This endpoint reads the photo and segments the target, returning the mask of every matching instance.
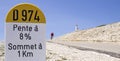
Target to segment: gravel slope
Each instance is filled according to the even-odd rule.
[[[71,41],[86,41],[101,42],[120,42],[120,22],[115,23],[102,26],[100,26],[93,28],[84,30],[80,30],[76,31],[66,34],[65,34],[62,36],[55,38],[55,40]]]

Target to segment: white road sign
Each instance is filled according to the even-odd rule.
[[[6,17],[6,40],[5,57],[5,61],[46,61],[46,49],[45,40],[46,26],[46,22],[45,17],[41,10],[35,6],[31,4],[20,4],[16,6],[11,9],[8,13]]]

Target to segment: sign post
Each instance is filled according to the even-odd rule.
[[[5,61],[46,61],[46,51],[45,38],[46,26],[46,22],[45,17],[41,10],[37,7],[31,4],[20,4],[16,6],[11,9],[8,13],[6,19],[6,39],[5,56]]]

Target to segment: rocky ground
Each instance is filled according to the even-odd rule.
[[[0,61],[4,61],[4,52],[5,54],[4,47],[4,42],[0,42]]]
[[[104,54],[91,51],[84,51],[74,48],[66,46],[53,43],[47,42],[46,45],[46,61],[120,61],[120,58],[110,57],[112,56]],[[4,44],[2,41],[0,44],[0,61],[4,61],[5,57],[4,56]]]

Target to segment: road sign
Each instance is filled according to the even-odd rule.
[[[6,19],[6,39],[5,56],[5,61],[46,61],[46,55],[45,36],[46,26],[46,22],[45,17],[41,10],[37,7],[31,4],[20,4],[16,6],[11,9],[8,13]]]

